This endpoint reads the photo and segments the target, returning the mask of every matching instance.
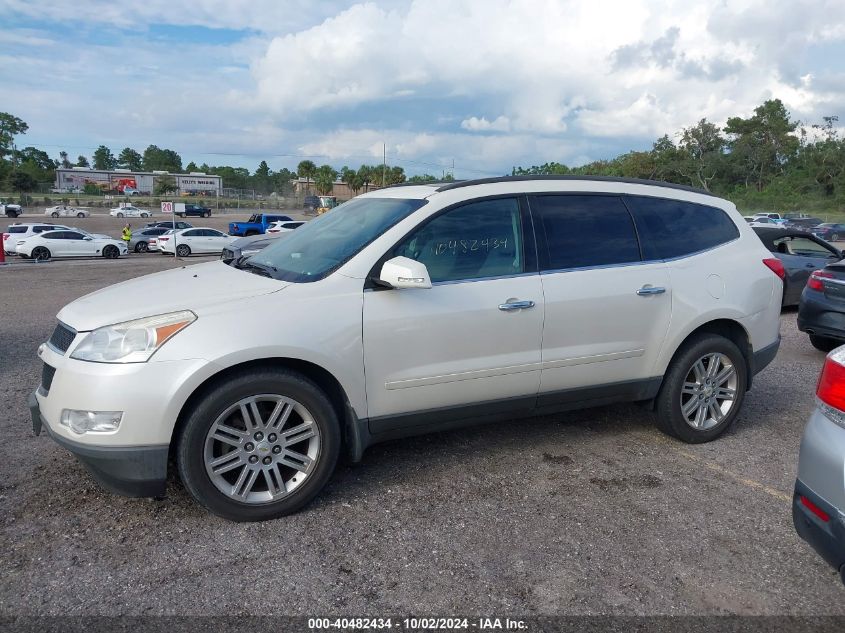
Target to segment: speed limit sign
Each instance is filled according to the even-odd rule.
[[[173,209],[173,203],[171,202],[161,202],[161,212],[164,213],[172,213]]]

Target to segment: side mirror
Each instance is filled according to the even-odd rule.
[[[432,287],[430,277],[426,267],[423,263],[417,261],[403,256],[399,256],[391,259],[384,263],[378,280],[383,284],[393,288],[421,288],[426,289]]]

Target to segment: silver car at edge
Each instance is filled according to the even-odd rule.
[[[812,546],[822,558],[837,570],[845,584],[845,345],[833,351],[827,356],[816,391],[816,406],[805,429],[801,443],[798,470],[792,508],[794,526],[799,535]]]

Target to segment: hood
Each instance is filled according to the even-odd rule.
[[[245,298],[267,294],[281,290],[290,284],[233,268],[219,261],[215,261],[152,274],[123,282],[81,297],[64,307],[57,315],[58,319],[79,331],[88,331],[103,326],[149,316],[184,310],[200,311],[204,308]]]

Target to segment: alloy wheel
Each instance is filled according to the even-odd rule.
[[[708,430],[721,423],[730,412],[736,399],[737,391],[737,372],[729,357],[720,353],[713,353],[700,357],[691,367],[685,379],[681,390],[680,401],[682,415],[687,424],[697,430]]]
[[[206,436],[203,456],[206,473],[215,487],[230,499],[247,504],[262,504],[276,501],[290,494],[304,483],[313,471],[321,451],[321,437],[319,428],[311,412],[296,400],[277,394],[261,394],[242,399],[223,411],[210,427]]]

